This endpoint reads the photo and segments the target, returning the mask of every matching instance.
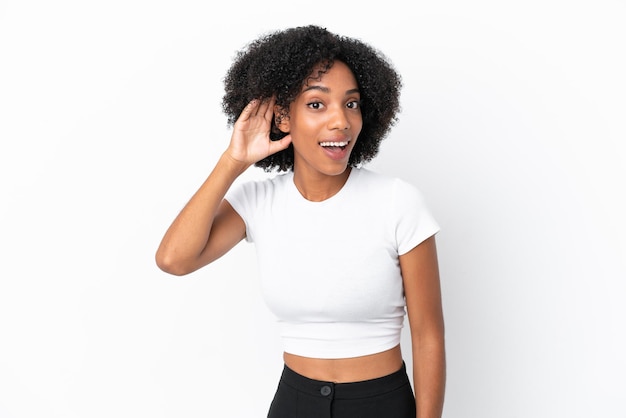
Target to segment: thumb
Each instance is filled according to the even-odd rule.
[[[275,153],[283,150],[287,148],[292,141],[291,135],[289,134],[284,137],[278,140],[270,141],[270,145],[269,148],[270,154],[274,154]]]

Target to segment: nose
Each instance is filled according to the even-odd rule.
[[[329,113],[329,129],[334,130],[334,129],[343,130],[350,128],[350,123],[349,119],[346,114],[346,110],[342,107],[338,107],[330,110]]]

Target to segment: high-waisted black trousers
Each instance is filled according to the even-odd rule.
[[[400,370],[390,375],[375,379],[351,383],[335,383],[315,380],[302,376],[285,366],[274,398],[270,407],[268,418],[415,418],[416,412],[415,399],[406,370],[404,363]]]

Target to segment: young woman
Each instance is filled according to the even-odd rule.
[[[378,153],[379,145],[397,119],[401,78],[382,54],[360,40],[336,35],[313,25],[274,32],[257,39],[238,54],[225,79],[224,110],[233,126],[231,142],[204,183],[188,202],[167,231],[156,254],[158,267],[175,275],[186,275],[218,259],[243,239],[256,244],[263,296],[281,324],[285,366],[268,418],[372,417],[387,418],[434,418],[442,415],[445,380],[444,330],[435,239],[438,228],[419,191],[407,182],[362,168]],[[411,334],[414,389],[410,384],[400,348],[400,335],[406,313]],[[232,184],[252,164],[277,174],[264,180]]]

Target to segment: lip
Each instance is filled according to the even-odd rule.
[[[324,140],[319,141],[319,143],[326,142],[351,142],[350,137],[346,135],[337,135],[339,136],[335,136],[323,139]]]
[[[339,161],[346,160],[350,154],[351,148],[351,141],[346,137],[336,137],[334,138],[325,140],[320,142],[320,144],[323,142],[347,142],[347,145],[340,147],[325,147],[320,145],[325,155],[329,158],[334,161]]]

